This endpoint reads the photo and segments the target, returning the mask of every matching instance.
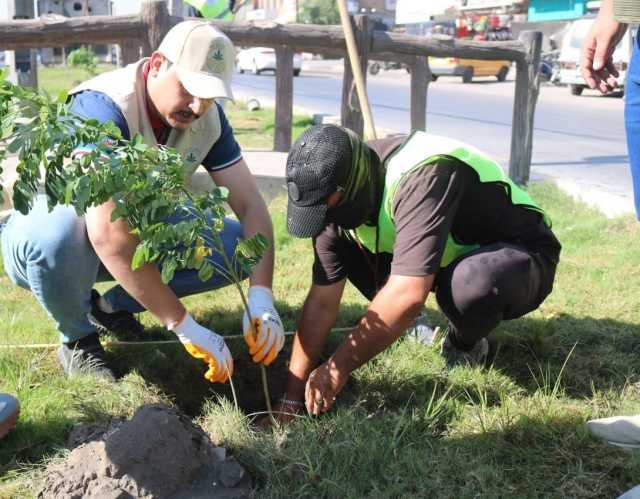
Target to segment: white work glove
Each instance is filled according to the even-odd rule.
[[[284,345],[284,330],[282,322],[274,306],[272,293],[268,288],[260,286],[251,286],[248,295],[248,303],[251,319],[247,316],[246,311],[243,315],[243,325],[244,337],[254,362],[262,363],[266,366],[273,362],[277,355]]]
[[[210,367],[203,377],[212,382],[219,382],[224,383],[230,378],[233,372],[233,360],[231,354],[222,337],[210,330],[200,325],[187,313],[184,319],[176,325],[170,328],[178,337],[181,342],[188,353],[197,359],[203,360]]]

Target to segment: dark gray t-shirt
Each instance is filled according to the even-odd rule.
[[[393,212],[396,229],[396,238],[393,255],[384,254],[380,255],[384,260],[390,258],[391,274],[413,276],[435,275],[440,268],[440,263],[449,232],[457,243],[487,245],[498,242],[521,245],[539,253],[552,262],[557,263],[561,246],[552,232],[543,222],[540,214],[526,208],[512,204],[503,185],[482,183],[473,169],[454,159],[442,159],[435,164],[412,172],[400,185],[394,199]],[[341,257],[343,245],[357,245],[347,233],[335,224],[330,224],[314,240],[314,253],[313,280],[315,284],[325,285],[337,282],[348,276]],[[404,136],[376,140],[368,143],[383,162],[405,140]],[[373,260],[374,256],[365,249],[362,258]]]

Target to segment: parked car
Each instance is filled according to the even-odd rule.
[[[579,62],[582,43],[592,25],[594,18],[587,18],[574,21],[569,26],[562,40],[560,50],[559,60],[560,68],[560,83],[568,85],[572,95],[581,95],[587,85],[581,73]],[[619,73],[618,83],[623,89],[626,76],[632,44],[632,30],[628,30],[625,35],[616,48],[613,54],[613,63]]]
[[[474,77],[483,76],[495,76],[499,82],[505,81],[510,67],[511,62],[504,60],[493,60],[461,59],[452,57],[444,58],[429,57],[429,63],[434,81],[440,76],[461,76],[464,83],[468,83],[472,81]]]
[[[276,71],[276,58],[275,49],[267,47],[253,47],[239,51],[236,57],[236,68],[238,72],[243,73],[247,71],[257,75],[265,71]],[[293,73],[295,77],[301,73],[302,57],[301,53],[294,53],[293,62]]]

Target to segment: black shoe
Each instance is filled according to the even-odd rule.
[[[62,344],[58,351],[58,359],[64,371],[68,376],[81,375],[93,375],[111,381],[115,381],[115,376],[112,370],[108,366],[105,360],[105,352],[101,344],[97,333],[93,333],[77,341]]]
[[[139,335],[144,331],[143,325],[135,318],[134,314],[124,311],[119,311],[111,313],[104,312],[99,308],[98,303],[100,295],[94,288],[91,292],[91,310],[88,316],[89,322],[97,328],[100,333],[112,332],[118,339],[126,340],[139,339]]]

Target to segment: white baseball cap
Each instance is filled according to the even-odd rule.
[[[227,36],[209,23],[201,21],[184,21],[174,26],[164,37],[158,49],[175,67],[180,82],[191,95],[201,98],[225,98],[233,100],[233,96],[230,83],[233,75],[235,54],[232,42]]]

